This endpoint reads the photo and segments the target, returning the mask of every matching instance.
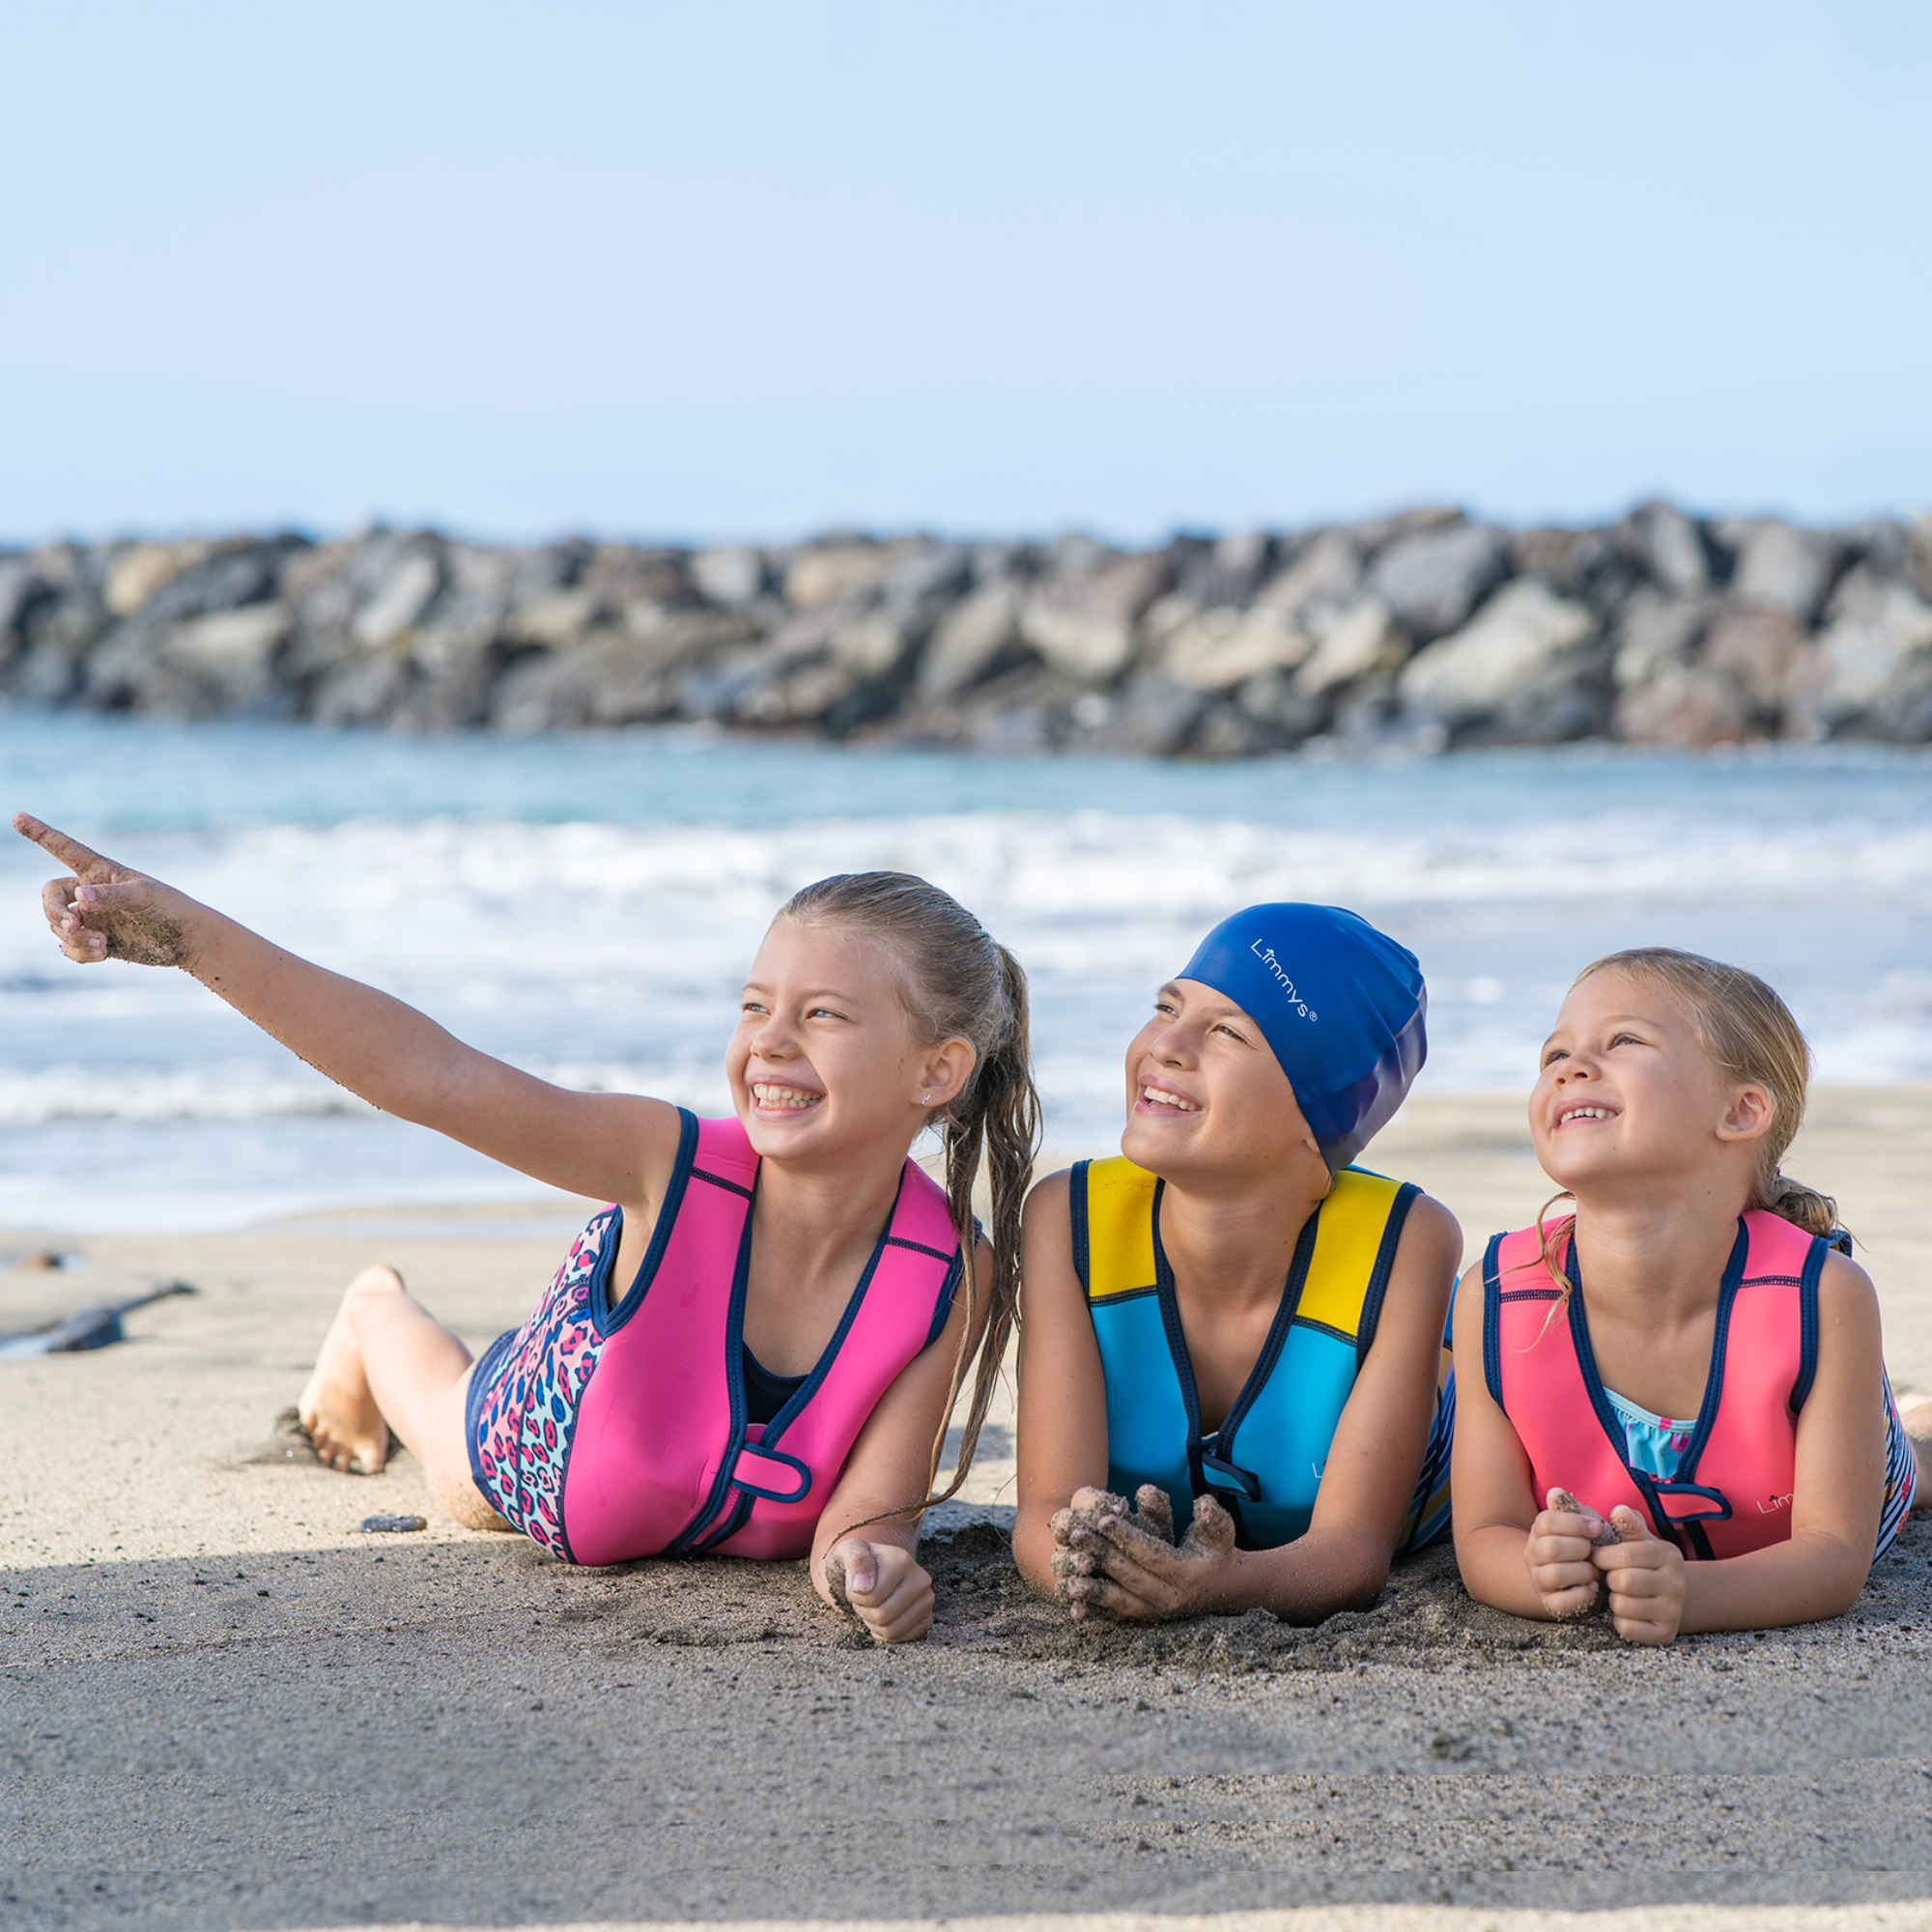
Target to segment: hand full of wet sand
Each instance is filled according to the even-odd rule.
[[[1211,1496],[1197,1497],[1189,1530],[1177,1546],[1171,1497],[1153,1485],[1139,1488],[1131,1514],[1125,1498],[1100,1490],[1082,1489],[1050,1522],[1057,1545],[1052,1560],[1057,1596],[1069,1604],[1072,1619],[1172,1620],[1198,1614],[1214,1607],[1212,1582],[1236,1546],[1236,1525],[1226,1510]]]

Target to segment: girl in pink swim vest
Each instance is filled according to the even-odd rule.
[[[1527,1618],[1586,1615],[1605,1594],[1613,1627],[1630,1642],[1667,1644],[1683,1632],[1773,1628],[1838,1615],[1850,1606],[1910,1509],[1924,1452],[1902,1422],[1883,1367],[1878,1301],[1828,1198],[1781,1175],[1778,1164],[1804,1118],[1810,1052],[1792,1015],[1770,986],[1745,971],[1671,949],[1637,949],[1595,961],[1573,985],[1545,1047],[1528,1116],[1541,1165],[1574,1204],[1573,1214],[1492,1239],[1456,1299],[1457,1357],[1485,1371],[1464,1376],[1453,1463],[1456,1547],[1464,1583],[1477,1599]]]
[[[14,825],[72,870],[44,889],[45,913],[68,957],[182,967],[311,1064],[390,1114],[433,1127],[553,1185],[612,1203],[589,1223],[529,1321],[476,1359],[382,1266],[352,1282],[298,1406],[322,1461],[337,1470],[380,1471],[397,1439],[418,1454],[439,1505],[470,1527],[522,1530],[564,1560],[606,1564],[664,1552],[810,1558],[813,1584],[829,1604],[842,1597],[879,1641],[916,1640],[931,1626],[934,1594],[916,1547],[952,1406],[977,1356],[978,1371],[951,1494],[968,1469],[1014,1313],[1019,1212],[1038,1134],[1022,969],[952,898],[923,880],[897,872],[840,876],[803,890],[781,910],[751,966],[725,1065],[736,1114],[705,1122],[657,1098],[559,1090],[466,1046],[412,1009],[285,952],[229,919],[22,814]],[[942,1191],[908,1156],[925,1126],[941,1132],[947,1183]],[[991,1180],[992,1238],[975,1235],[970,1191],[983,1151]]]

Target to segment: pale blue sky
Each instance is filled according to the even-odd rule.
[[[1918,4],[1139,5],[975,5],[239,4],[66,1],[0,12],[0,537],[281,524],[336,529],[376,514],[490,534],[790,535],[833,525],[1003,531],[1078,525],[1128,537],[1454,500],[1508,518],[1604,516],[1654,491],[1698,505],[1837,518],[1932,503],[1932,10]]]

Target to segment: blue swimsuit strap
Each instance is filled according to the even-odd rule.
[[[1267,1385],[1277,1366],[1299,1305],[1314,1254],[1320,1214],[1320,1205],[1303,1225],[1266,1338],[1251,1371],[1211,1439],[1204,1437],[1196,1382],[1178,1307],[1174,1274],[1160,1234],[1159,1211],[1165,1181],[1157,1181],[1150,1211],[1158,1300],[1172,1361],[1181,1390],[1188,1428],[1187,1457],[1197,1494],[1210,1486],[1209,1470],[1223,1477],[1223,1486],[1258,1500],[1260,1480],[1233,1463],[1235,1438],[1240,1424]]]
[[[1599,1374],[1588,1330],[1577,1248],[1574,1233],[1567,1244],[1564,1266],[1571,1287],[1568,1314],[1573,1345],[1584,1384],[1605,1435],[1650,1508],[1659,1536],[1682,1545],[1683,1536],[1689,1535],[1695,1555],[1709,1560],[1715,1551],[1697,1521],[1673,1522],[1662,1509],[1662,1492],[1670,1490],[1700,1491],[1694,1480],[1698,1462],[1715,1423],[1721,1402],[1728,1333],[1732,1310],[1748,1253],[1749,1232],[1742,1216],[1720,1285],[1705,1387],[1697,1419],[1671,1484],[1662,1484],[1630,1464],[1627,1436]]]

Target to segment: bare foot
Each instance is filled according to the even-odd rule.
[[[391,1441],[389,1431],[370,1392],[355,1321],[355,1304],[370,1297],[406,1293],[400,1274],[386,1265],[374,1264],[352,1280],[319,1354],[316,1366],[298,1400],[297,1410],[323,1465],[343,1473],[380,1474],[386,1463]]]

